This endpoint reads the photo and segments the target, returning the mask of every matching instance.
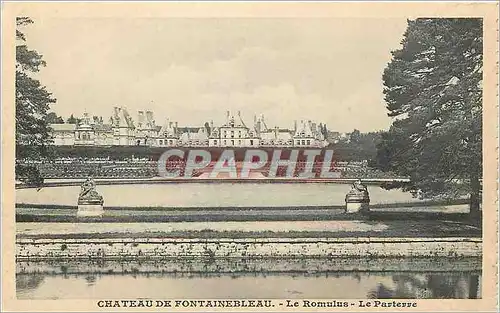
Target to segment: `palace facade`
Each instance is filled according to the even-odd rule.
[[[163,147],[311,147],[320,148],[325,147],[328,143],[319,125],[309,120],[294,121],[293,129],[284,129],[277,127],[268,127],[263,114],[259,117],[254,116],[253,124],[247,126],[239,112],[234,116],[227,112],[224,125],[215,126],[213,121],[201,127],[179,127],[178,123],[168,120],[162,125],[156,125],[152,111],[139,111],[136,123],[124,107],[115,107],[108,123],[104,123],[102,119],[92,118],[86,112],[77,124],[51,124],[53,144],[60,146],[64,145],[97,146],[140,146]]]

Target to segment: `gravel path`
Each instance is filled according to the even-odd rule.
[[[209,229],[213,231],[241,231],[245,232],[256,231],[270,231],[275,232],[298,231],[353,231],[380,232],[385,230],[389,227],[381,223],[368,223],[361,221],[299,221],[295,222],[285,221],[280,221],[264,222],[261,221],[257,222],[196,222],[174,223],[17,223],[17,234],[24,235],[33,235],[51,233],[65,234],[98,233],[106,232],[110,233],[153,232],[192,231],[200,231]]]

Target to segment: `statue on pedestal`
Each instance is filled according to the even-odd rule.
[[[370,203],[369,193],[367,187],[358,178],[351,186],[351,190],[347,194],[345,198],[346,206],[346,212],[351,213],[362,211],[368,211],[369,201]]]
[[[104,201],[103,202],[103,197],[95,190],[96,186],[95,182],[94,181],[91,177],[88,177],[83,183],[81,186],[81,189],[78,200],[78,204],[98,204],[102,205]]]
[[[89,176],[82,184],[80,193],[78,199],[78,207],[77,216],[88,217],[102,216],[104,212],[103,207],[104,200],[102,196],[95,190],[96,186],[94,180]]]

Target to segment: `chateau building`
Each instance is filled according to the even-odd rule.
[[[108,124],[103,123],[102,119],[92,118],[86,112],[77,124],[51,124],[53,145],[116,146],[140,146],[163,147],[296,147],[313,147],[320,148],[328,145],[320,126],[309,120],[295,121],[293,129],[282,129],[278,127],[268,127],[262,114],[259,118],[254,116],[253,125],[247,126],[238,111],[236,117],[227,112],[224,124],[215,127],[213,121],[200,127],[179,127],[177,122],[166,120],[162,126],[157,126],[152,111],[138,111],[137,125],[124,107],[115,107]]]

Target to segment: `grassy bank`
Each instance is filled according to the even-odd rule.
[[[323,212],[312,214],[295,214],[292,212],[277,215],[272,213],[264,214],[257,212],[253,214],[236,214],[239,212],[213,214],[209,215],[202,212],[196,214],[142,215],[134,215],[129,212],[125,214],[111,214],[114,212],[105,212],[102,217],[77,217],[75,212],[72,214],[16,214],[16,222],[84,223],[169,223],[192,222],[223,222],[234,221],[238,222],[257,221],[353,221],[357,220],[378,221],[400,221],[410,223],[413,221],[431,221],[436,220],[443,221],[452,221],[461,222],[467,224],[477,225],[480,222],[470,220],[469,215],[464,213],[436,213],[432,212],[426,213],[388,212],[372,212],[366,215],[354,214]]]
[[[372,221],[355,222],[339,221],[334,230],[328,229],[328,225],[321,230],[293,230],[283,231],[266,229],[266,225],[252,224],[249,229],[242,226],[241,230],[225,230],[223,226],[216,229],[210,229],[210,225],[206,225],[206,229],[194,230],[182,224],[170,225],[170,227],[152,229],[145,225],[138,225],[134,227],[117,225],[114,230],[110,230],[109,225],[90,224],[80,225],[77,230],[69,224],[67,228],[61,228],[56,232],[52,226],[45,231],[39,231],[33,232],[31,228],[36,229],[37,224],[29,225],[24,225],[25,231],[19,230],[16,238],[49,239],[92,239],[105,238],[109,239],[118,238],[168,238],[191,239],[202,239],[225,238],[231,239],[248,238],[344,238],[369,237],[384,238],[395,237],[402,238],[406,237],[413,238],[482,237],[481,228],[455,221],[431,221],[388,221],[384,222]]]
[[[242,211],[249,210],[266,210],[275,209],[298,210],[334,209],[344,209],[346,205],[332,205],[328,206],[305,206],[283,207],[260,206],[258,207],[243,206],[239,207],[175,207],[155,206],[136,206],[132,207],[122,206],[105,206],[104,210],[124,210],[145,211],[150,210],[161,211],[165,210],[170,211],[210,210],[238,210]],[[463,205],[468,204],[468,199],[454,199],[452,200],[428,200],[422,201],[402,202],[371,204],[370,208],[375,209],[406,208],[429,207],[434,207],[458,205]],[[16,208],[26,208],[47,209],[51,209],[55,210],[60,209],[77,209],[76,205],[41,204],[22,203],[16,203]]]
[[[109,239],[132,238],[150,238],[195,239],[239,239],[284,238],[351,238],[371,236],[365,232],[330,232],[326,231],[320,232],[274,232],[270,231],[258,232],[248,232],[226,231],[220,232],[209,230],[203,231],[185,231],[163,232],[118,233],[104,233],[90,234],[86,233],[76,234],[52,234],[30,235],[18,235],[17,238],[34,239]],[[460,232],[462,231],[449,232],[445,234],[434,231],[424,234],[416,233],[408,233],[404,234],[392,232],[377,233],[377,238],[389,238],[393,237],[404,238],[436,238],[457,237],[480,238],[482,234],[475,232]]]

